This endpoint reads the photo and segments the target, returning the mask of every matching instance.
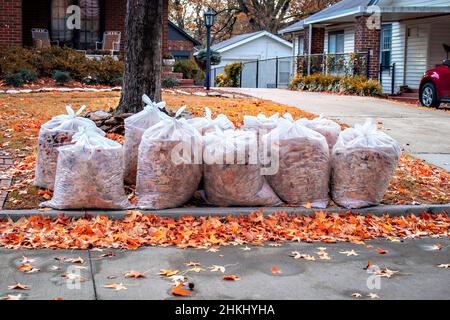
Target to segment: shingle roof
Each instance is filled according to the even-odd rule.
[[[307,18],[305,22],[306,24],[311,21],[321,20],[335,15],[344,11],[350,10],[362,6],[368,6],[377,1],[373,0],[343,0],[339,2],[314,14]]]
[[[363,6],[368,6],[378,1],[376,0],[343,0],[314,14],[307,18],[308,19],[301,20],[279,31],[279,33],[286,33],[301,30],[311,21],[315,21],[320,19],[324,19],[328,17],[331,17],[339,13],[356,8]]]
[[[265,33],[265,31],[260,31],[256,32],[248,33],[237,35],[231,38],[213,45],[212,44],[211,49],[215,50],[219,50],[221,49],[237,43],[244,40],[254,36],[261,33]]]

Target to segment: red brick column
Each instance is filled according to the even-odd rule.
[[[359,53],[368,52],[369,48],[371,51],[370,59],[370,63],[369,78],[377,80],[379,75],[380,53],[381,31],[380,29],[369,29],[367,24],[368,16],[360,16],[356,18],[355,28],[356,26],[355,35],[355,52]]]
[[[122,33],[121,40],[121,51],[123,51],[125,42],[126,41],[125,36],[125,23],[127,7],[127,0],[109,0],[105,2],[105,31],[119,31]]]
[[[22,0],[0,0],[0,45],[22,45]]]
[[[324,49],[325,29],[323,28],[314,28],[312,29],[311,50],[311,54],[322,54],[324,53]],[[305,46],[304,50],[306,54],[309,54],[309,27],[305,25],[304,36]]]

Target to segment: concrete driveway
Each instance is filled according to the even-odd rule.
[[[259,98],[266,99],[283,104],[299,108],[303,110],[330,118],[352,126],[356,123],[364,122],[368,118],[374,119],[384,131],[399,141],[405,152],[450,171],[450,112],[439,110],[420,108],[414,106],[382,99],[352,96],[345,96],[317,93],[294,91],[277,89],[231,88],[226,90],[247,94]]]

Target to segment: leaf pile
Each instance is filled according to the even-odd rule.
[[[179,219],[154,215],[146,215],[138,211],[130,211],[123,220],[112,220],[105,216],[88,217],[79,219],[63,216],[53,219],[42,216],[23,217],[14,222],[10,219],[0,222],[0,246],[15,249],[34,249],[41,248],[64,249],[85,249],[97,247],[136,249],[142,246],[167,246],[172,245],[182,248],[189,247],[206,249],[218,245],[243,244],[262,245],[268,241],[278,242],[289,241],[324,242],[329,243],[345,241],[356,243],[380,237],[394,241],[400,238],[415,238],[429,236],[449,236],[450,218],[448,213],[401,216],[382,216],[349,214],[329,214],[321,211],[310,216],[293,214],[289,215],[282,212],[266,216],[259,212],[254,212],[247,216],[207,217],[184,216]]]

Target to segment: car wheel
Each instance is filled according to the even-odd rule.
[[[422,105],[426,107],[430,107],[437,108],[440,106],[440,100],[437,96],[436,89],[433,83],[426,83],[422,88],[420,92],[420,100]]]

